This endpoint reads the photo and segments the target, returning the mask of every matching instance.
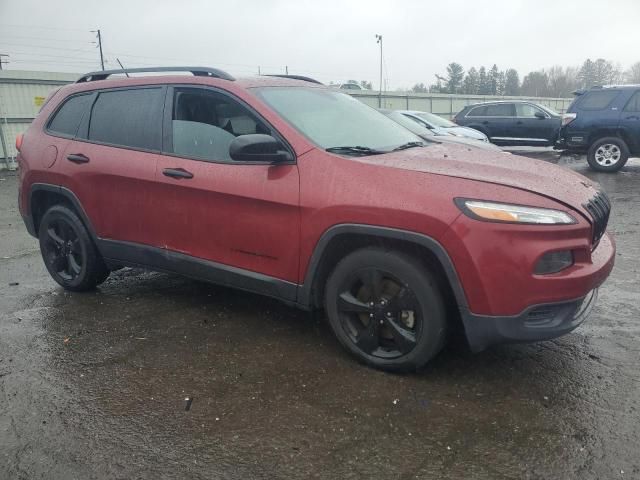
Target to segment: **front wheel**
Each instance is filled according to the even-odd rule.
[[[414,370],[423,366],[440,351],[444,343],[446,330],[446,317],[443,297],[435,279],[425,266],[414,258],[399,252],[372,248],[366,248],[352,253],[339,262],[327,281],[325,292],[325,307],[332,329],[343,346],[360,360],[376,368],[391,371]]]
[[[629,155],[629,150],[626,144],[622,139],[615,137],[606,137],[598,140],[589,148],[587,155],[587,160],[591,168],[597,171],[606,172],[615,172],[621,169],[627,162]]]
[[[41,252],[46,267],[53,279],[68,291],[84,291],[92,289],[107,278],[109,271],[91,239],[86,228],[75,212],[65,206],[57,205],[46,211],[39,225],[39,240]]]

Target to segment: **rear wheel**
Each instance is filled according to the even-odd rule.
[[[366,248],[350,254],[337,265],[327,281],[325,296],[325,307],[331,326],[340,342],[357,358],[376,368],[392,371],[414,370],[424,365],[441,350],[445,339],[445,309],[442,295],[435,279],[423,265],[415,259],[402,253],[374,248]]]
[[[591,168],[597,171],[608,172],[615,172],[621,169],[627,162],[629,155],[629,151],[627,145],[622,139],[615,137],[606,137],[598,140],[592,144],[587,153],[587,160]]]
[[[108,277],[109,271],[91,239],[87,230],[77,215],[71,209],[57,204],[46,211],[39,225],[39,238],[41,253],[47,269],[54,280],[67,290],[76,291],[86,291],[94,288]]]

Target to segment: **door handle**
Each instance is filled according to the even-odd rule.
[[[88,157],[82,154],[71,154],[67,155],[67,160],[77,164],[87,163],[91,160]]]
[[[163,171],[163,175],[173,178],[178,179],[190,179],[194,177],[192,173],[181,168],[164,168]]]
[[[490,124],[488,123],[490,122],[486,120],[482,122],[484,125]]]
[[[636,115],[634,115],[626,117],[627,120],[640,120],[640,117]]]
[[[524,123],[521,121],[517,121],[516,123],[517,125],[521,125]]]

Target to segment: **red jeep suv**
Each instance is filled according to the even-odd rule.
[[[39,239],[44,262],[53,279],[69,291],[84,291],[101,284],[116,267],[133,266],[174,273],[271,296],[307,310],[323,308],[339,341],[353,354],[370,365],[389,371],[419,368],[438,353],[454,325],[461,325],[474,352],[494,343],[545,340],[576,329],[594,305],[597,290],[613,268],[615,247],[606,229],[611,205],[606,195],[586,177],[550,164],[461,145],[426,141],[348,95],[305,77],[283,78],[278,76],[238,79],[214,68],[179,67],[130,70],[126,73],[164,72],[160,75],[109,78],[124,71],[93,72],[52,94],[27,132],[18,140],[20,175],[19,207],[28,231]]]

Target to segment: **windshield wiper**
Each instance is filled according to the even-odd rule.
[[[362,146],[338,146],[334,147],[325,148],[327,152],[334,153],[352,155],[363,155],[361,156],[370,155],[374,155],[386,153],[386,152]]]
[[[398,151],[416,147],[421,147],[425,146],[424,142],[420,141],[412,141],[399,146],[393,149],[392,151]]]

